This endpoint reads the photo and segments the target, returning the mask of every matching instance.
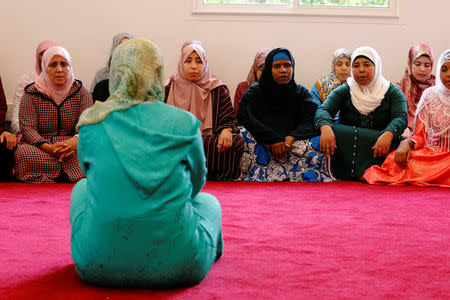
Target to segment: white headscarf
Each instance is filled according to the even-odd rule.
[[[356,57],[363,56],[369,58],[374,63],[375,69],[374,80],[366,86],[360,86],[355,80],[353,76],[353,70],[351,77],[346,80],[350,88],[351,99],[352,103],[359,112],[364,115],[368,115],[380,105],[391,83],[382,76],[382,64],[381,59],[377,52],[373,48],[366,46],[355,49],[352,55],[351,63],[352,67]]]
[[[436,72],[436,87],[438,95],[440,99],[445,105],[450,106],[450,91],[443,83],[440,75],[441,67],[446,63],[450,61],[450,49],[448,49],[442,53],[439,59]]]
[[[436,71],[436,85],[425,90],[423,93],[418,105],[415,120],[414,133],[416,132],[418,118],[424,125],[424,130],[425,146],[440,151],[450,151],[450,90],[442,82],[440,72],[442,65],[450,61],[450,49],[448,49],[440,56]]]

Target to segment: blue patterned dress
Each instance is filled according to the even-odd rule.
[[[244,127],[240,127],[241,133],[244,139],[244,152],[241,158],[241,162],[242,180],[259,182],[272,181],[316,182],[328,182],[335,181],[331,173],[330,160],[319,151],[320,135],[306,140],[298,140],[293,143],[284,160],[276,160],[272,158],[270,147],[257,142],[248,131]]]

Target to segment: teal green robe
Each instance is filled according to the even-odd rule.
[[[78,147],[79,163],[87,176],[73,188],[70,211],[70,221],[72,226],[71,245],[73,259],[78,273],[82,279],[90,283],[106,286],[124,287],[171,288],[196,284],[206,276],[215,260],[219,258],[222,252],[221,219],[221,206],[214,196],[200,192],[205,182],[206,168],[202,140],[198,129],[200,122],[189,113],[160,102],[135,105],[127,109],[112,112],[100,123],[81,126]]]
[[[372,148],[380,135],[386,131],[390,131],[394,136],[391,146],[390,151],[396,149],[402,137],[401,136],[407,125],[407,109],[405,96],[397,86],[391,83],[380,105],[372,112],[366,116],[362,114],[356,109],[351,100],[350,87],[346,83],[334,90],[317,110],[315,114],[314,122],[317,129],[324,125],[330,125],[335,133],[337,147],[332,158],[332,171],[334,176],[339,179],[348,180],[354,180],[362,176],[366,169],[373,165],[381,165],[386,157],[377,158],[373,158],[374,153]],[[333,123],[333,118],[339,111],[339,124]]]

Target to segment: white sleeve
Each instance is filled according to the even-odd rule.
[[[11,131],[16,135],[18,134],[20,130],[19,123],[19,117],[18,119],[21,99],[23,95],[25,87],[35,81],[37,74],[34,72],[30,72],[26,74],[25,74],[21,77],[19,79],[16,87],[14,99],[14,103],[11,120]]]

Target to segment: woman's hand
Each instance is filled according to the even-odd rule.
[[[77,149],[78,137],[73,137],[71,138],[66,140],[62,142],[55,143],[54,146],[53,152],[56,157],[59,157],[59,162],[63,162],[69,158],[76,153]]]
[[[17,144],[17,140],[15,135],[10,133],[6,131],[5,131],[1,133],[0,138],[0,143],[4,143],[2,142],[6,141],[6,148],[10,150],[14,148]]]
[[[54,153],[55,145],[53,144],[43,143],[38,146],[38,147],[45,152],[50,154],[58,158],[59,158],[59,155],[57,155]]]
[[[296,138],[292,136],[286,136],[285,141],[284,141],[286,149],[289,150],[294,142],[296,141]]]
[[[375,144],[372,148],[374,151],[374,158],[379,157],[386,157],[389,153],[390,146],[394,136],[390,131],[387,131],[380,135]]]
[[[411,155],[410,151],[411,147],[411,141],[409,140],[403,140],[400,144],[394,156],[395,161],[400,167],[405,168],[410,159]]]
[[[283,159],[288,149],[287,148],[284,141],[278,143],[270,144],[270,146],[272,153],[273,158],[278,160]]]
[[[320,141],[320,151],[326,155],[328,157],[329,157],[335,153],[335,149],[337,148],[336,143],[335,136],[333,131],[330,125],[324,125],[320,127],[321,134]]]
[[[219,136],[217,147],[217,149],[219,152],[223,152],[228,150],[231,147],[232,143],[233,136],[232,135],[231,128],[224,128],[221,132]]]

